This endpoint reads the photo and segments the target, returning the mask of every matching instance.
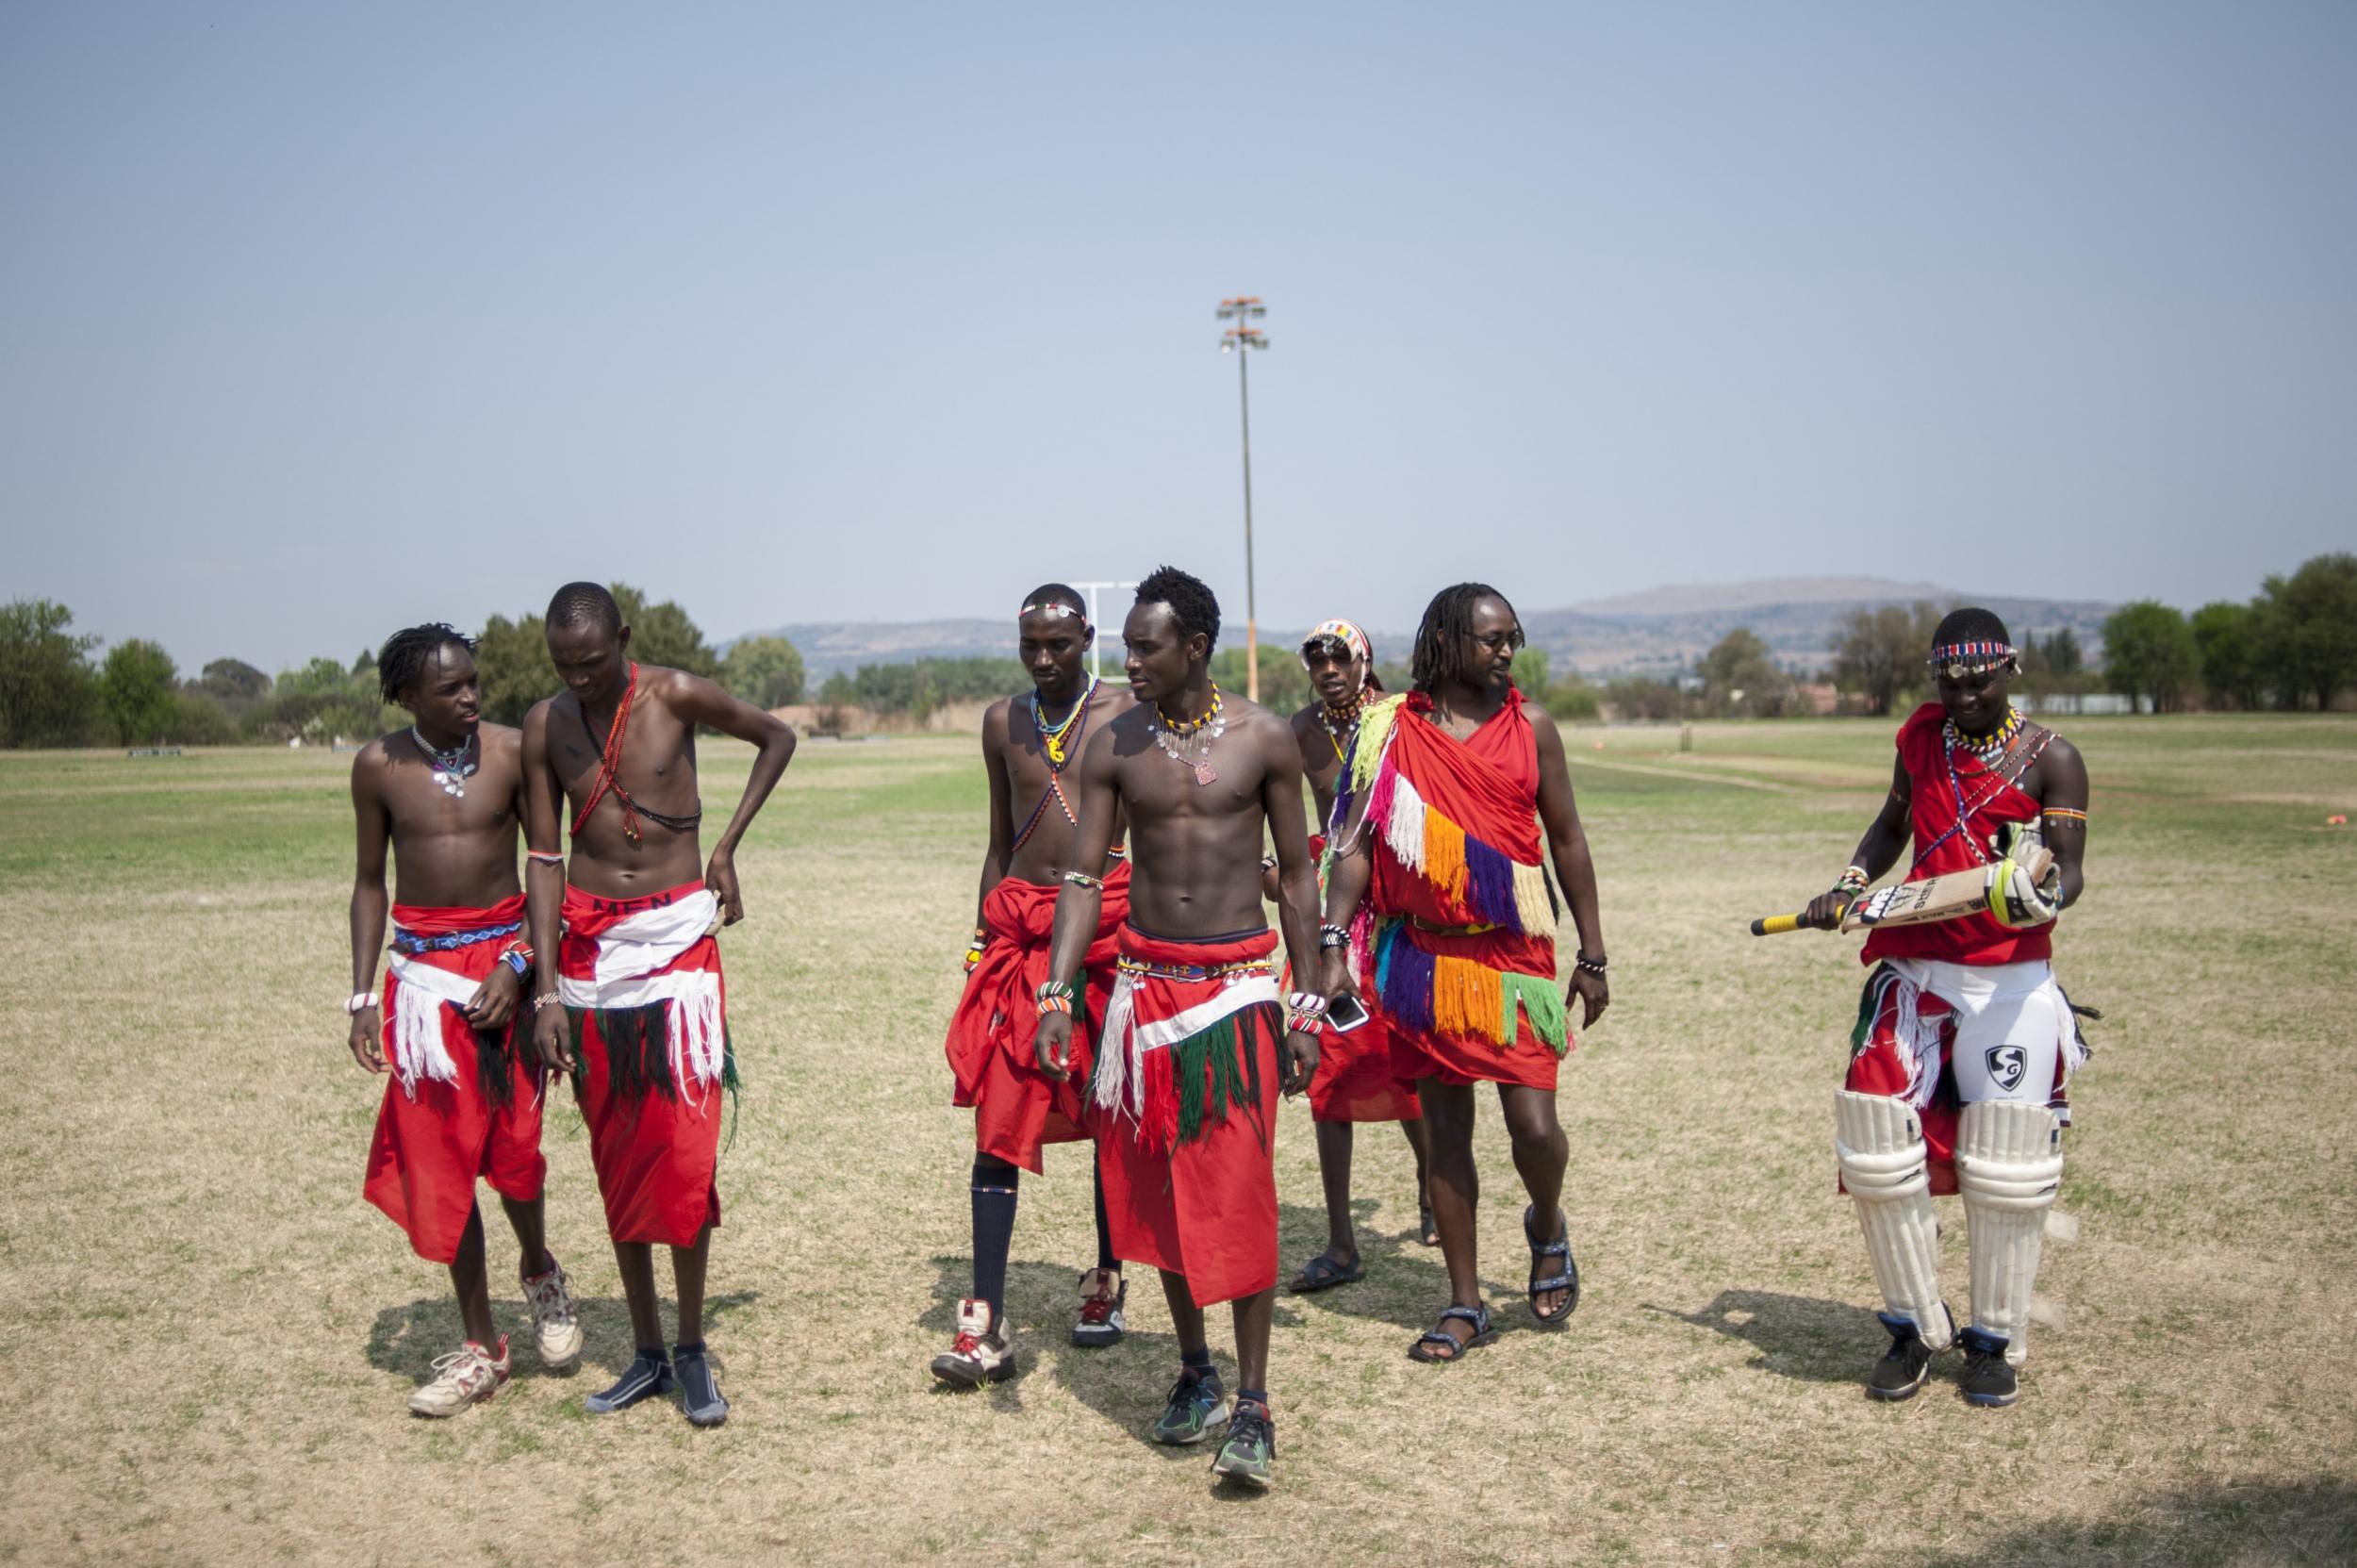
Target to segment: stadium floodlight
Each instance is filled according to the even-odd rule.
[[[1250,469],[1248,380],[1249,351],[1268,349],[1267,336],[1249,323],[1266,316],[1267,308],[1258,296],[1236,296],[1221,301],[1216,311],[1216,320],[1236,322],[1221,335],[1220,352],[1236,354],[1239,363],[1243,448],[1243,480],[1247,614],[1246,650],[1247,697],[1257,702],[1260,697],[1257,639],[1257,608],[1255,585]]]

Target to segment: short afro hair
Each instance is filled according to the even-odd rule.
[[[1952,611],[1939,622],[1932,639],[1935,647],[1974,642],[1996,642],[2011,646],[2011,639],[2003,621],[1993,611],[1978,607],[1963,607]]]
[[[585,581],[567,584],[556,591],[550,602],[545,619],[549,628],[579,626],[599,628],[618,634],[623,624],[618,605],[610,591],[602,585]]]
[[[414,688],[427,662],[447,646],[457,646],[472,654],[476,643],[449,624],[436,622],[403,629],[388,637],[378,653],[376,661],[382,700],[387,703],[398,703],[401,694]]]
[[[1087,619],[1088,606],[1082,595],[1075,588],[1063,583],[1049,583],[1035,588],[1023,600],[1023,610],[1027,612],[1050,605],[1065,605]]]
[[[1214,594],[1204,582],[1176,568],[1162,565],[1136,586],[1136,604],[1164,603],[1172,610],[1182,637],[1201,633],[1207,636],[1206,658],[1216,645],[1220,623],[1220,610]]]

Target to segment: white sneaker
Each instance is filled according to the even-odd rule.
[[[542,1364],[552,1369],[568,1369],[579,1360],[585,1340],[569,1293],[567,1276],[550,1253],[551,1270],[522,1280],[537,1354]]]
[[[497,1356],[470,1340],[457,1351],[436,1359],[433,1364],[437,1378],[412,1394],[408,1408],[414,1415],[437,1418],[453,1416],[471,1405],[490,1400],[509,1378],[510,1361],[506,1335],[500,1338]]]
[[[1008,1378],[1015,1371],[1015,1360],[1002,1334],[993,1331],[992,1312],[987,1301],[970,1298],[960,1301],[957,1334],[950,1350],[932,1359],[931,1373],[946,1382],[973,1386]]]

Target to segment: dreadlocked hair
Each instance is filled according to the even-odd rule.
[[[1472,612],[1476,603],[1486,599],[1497,599],[1520,623],[1510,602],[1494,586],[1469,581],[1442,589],[1427,605],[1414,641],[1411,657],[1411,681],[1416,691],[1428,692],[1440,681],[1469,678],[1462,667],[1462,645],[1473,635]]]
[[[1022,600],[1025,607],[1036,607],[1060,604],[1068,606],[1085,619],[1087,612],[1087,602],[1076,588],[1061,583],[1050,583],[1035,588]]]
[[[427,662],[446,646],[455,645],[472,653],[477,644],[447,623],[427,623],[401,630],[387,638],[376,657],[382,701],[396,704],[401,693],[414,688]]]
[[[1164,603],[1171,609],[1182,638],[1200,633],[1207,636],[1206,657],[1216,645],[1220,622],[1219,605],[1211,588],[1200,580],[1178,569],[1166,566],[1159,567],[1136,586],[1136,604]]]
[[[559,587],[550,602],[545,619],[548,627],[585,626],[618,633],[622,624],[620,611],[615,598],[604,586],[591,582],[573,582]]]
[[[1971,642],[1991,641],[2010,645],[2011,640],[2003,621],[1993,611],[1978,607],[1962,607],[1950,612],[1938,624],[1932,640],[1935,647]]]

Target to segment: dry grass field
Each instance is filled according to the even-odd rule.
[[[1075,1271],[1092,1257],[1084,1156],[1063,1148],[1024,1191],[1009,1299],[1024,1371],[994,1392],[937,1393],[926,1372],[965,1283],[967,1116],[951,1109],[940,1042],[973,904],[984,792],[968,740],[806,746],[741,856],[750,918],[725,940],[746,1097],[722,1172],[712,1337],[735,1413],[723,1430],[697,1433],[666,1403],[594,1419],[581,1406],[631,1348],[578,1117],[561,1096],[550,1117],[550,1235],[582,1296],[590,1348],[571,1379],[520,1371],[496,1402],[444,1424],[410,1419],[403,1401],[459,1334],[446,1283],[357,1193],[379,1093],[344,1051],[349,759],[314,753],[0,755],[0,1361],[9,1390],[0,1561],[82,1563],[1323,1562],[2322,1563],[2357,1558],[2355,979],[2357,832],[2324,820],[2357,804],[2357,720],[2259,718],[2077,722],[2096,787],[2088,900],[2065,921],[2059,965],[2075,999],[2102,1007],[2063,1187],[2084,1238],[2051,1253],[2041,1289],[2067,1304],[2068,1330],[2039,1334],[2017,1409],[1967,1409],[1947,1378],[1905,1406],[1869,1404],[1859,1381],[1883,1345],[1854,1218],[1833,1186],[1830,1111],[1860,976],[1851,938],[1750,939],[1742,923],[1824,886],[1884,790],[1890,730],[1878,722],[1698,726],[1689,754],[1670,731],[1576,732],[1574,772],[1601,869],[1616,1006],[1564,1071],[1571,1223],[1587,1293],[1567,1333],[1536,1330],[1521,1303],[1520,1197],[1492,1103],[1483,1113],[1485,1276],[1508,1332],[1460,1366],[1413,1365],[1404,1351],[1444,1298],[1438,1255],[1414,1246],[1410,1164],[1394,1132],[1361,1133],[1362,1284],[1279,1304],[1273,1362],[1280,1482],[1259,1498],[1215,1492],[1202,1454],[1146,1443],[1177,1355],[1151,1277],[1139,1279],[1126,1344],[1083,1354],[1063,1342]],[[1289,1268],[1323,1237],[1310,1124],[1297,1105],[1279,1120],[1278,1176]],[[499,1311],[519,1319],[513,1240],[489,1211]],[[747,753],[713,747],[706,799],[732,801]],[[1951,1299],[1965,1299],[1960,1224],[1948,1246]]]

